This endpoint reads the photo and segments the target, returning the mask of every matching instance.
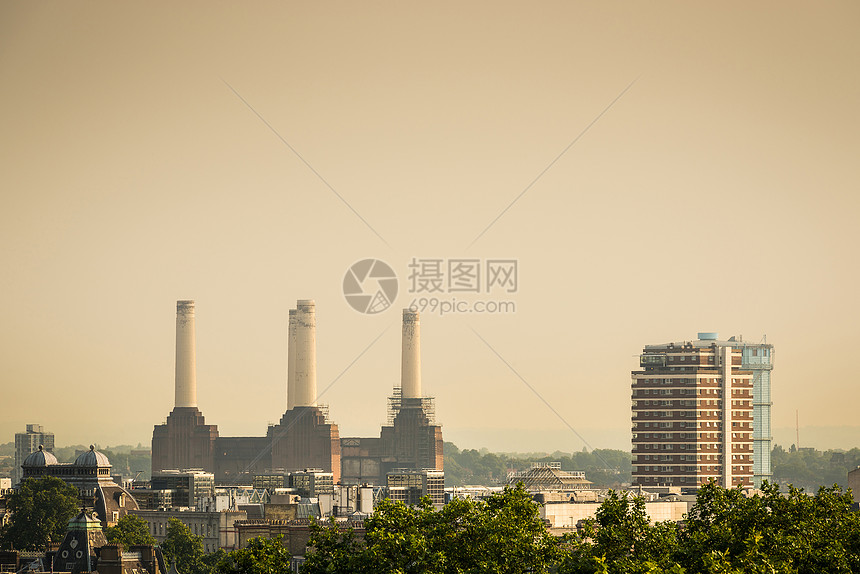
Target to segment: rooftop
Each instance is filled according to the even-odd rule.
[[[714,345],[719,347],[726,346],[739,348],[746,347],[773,348],[773,345],[766,342],[766,336],[762,336],[762,341],[757,343],[755,342],[743,341],[742,335],[738,336],[732,336],[726,340],[720,340],[718,333],[711,333],[699,332],[696,340],[670,342],[661,344],[645,345],[645,350],[654,349],[663,349],[670,346],[679,347],[709,348]]]
[[[567,472],[554,465],[544,465],[540,466],[534,466],[528,470],[513,474],[509,478],[509,484],[516,484],[522,482],[527,491],[563,491],[584,489],[589,487],[593,482],[586,480],[583,472]]]

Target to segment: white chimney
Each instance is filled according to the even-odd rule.
[[[315,318],[315,304],[313,300],[297,300],[295,327],[296,332],[295,343],[295,358],[294,381],[295,395],[294,406],[315,406],[317,390],[316,371]]]
[[[177,301],[175,375],[175,407],[197,407],[196,366],[195,319],[195,301]]]
[[[291,409],[295,406],[296,400],[295,375],[296,357],[296,309],[289,309],[289,316],[288,339],[288,359],[287,382],[287,410]]]
[[[402,336],[401,390],[401,398],[418,398],[422,397],[421,382],[420,334],[420,323],[418,311],[413,311],[409,309],[403,309]]]

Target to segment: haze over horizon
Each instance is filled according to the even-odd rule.
[[[198,405],[222,436],[260,436],[286,409],[287,312],[299,298],[316,300],[318,385],[342,436],[377,436],[400,368],[400,310],[428,293],[409,293],[412,260],[516,260],[517,290],[436,293],[442,300],[515,302],[515,313],[421,313],[423,381],[447,440],[465,448],[531,452],[630,447],[630,373],[644,344],[694,339],[700,330],[775,344],[773,442],[788,447],[799,411],[802,446],[850,448],[859,394],[848,360],[860,345],[856,306],[860,156],[860,5],[853,3],[598,4],[579,2],[440,4],[384,3],[118,4],[98,1],[85,4],[7,2],[0,5],[0,152],[2,303],[0,341],[5,417],[0,423],[0,443],[35,422],[56,433],[57,444],[145,444],[173,407],[175,303],[182,298],[196,300]],[[345,273],[354,262],[370,258],[386,261],[398,276],[399,294],[390,309],[368,316],[352,309],[342,293]]]

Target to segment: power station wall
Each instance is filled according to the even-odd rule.
[[[400,409],[392,426],[382,426],[379,438],[352,437],[341,439],[342,484],[367,484],[385,485],[387,473],[397,469],[430,469],[443,470],[443,442],[441,426],[432,424],[421,406],[408,406]]]
[[[305,468],[320,468],[333,474],[335,483],[340,480],[341,468],[341,447],[338,426],[327,422],[322,411],[317,406],[297,406],[284,414],[279,424],[269,429],[269,436],[272,444],[271,467],[290,471],[301,470]]]
[[[368,437],[349,437],[341,439],[341,480],[343,484],[378,484],[381,476],[382,460],[384,454],[382,448],[382,442],[380,438]]]
[[[169,415],[165,424],[154,426],[152,445],[152,456],[151,471],[156,472],[169,469],[180,469],[199,468],[208,470],[213,468],[213,444],[218,435],[217,425],[206,425],[204,415],[195,407],[176,407]]]
[[[431,423],[423,409],[416,407],[403,407],[395,419],[393,427],[383,427],[381,435],[386,451],[391,453],[402,464],[401,468],[432,469],[443,470],[442,452],[443,448],[441,427]]]
[[[217,483],[222,484],[236,483],[249,484],[255,474],[260,474],[271,467],[270,441],[268,437],[219,437],[214,444],[214,466],[212,470]]]
[[[431,424],[421,408],[403,408],[392,425],[382,427],[379,437],[352,437],[340,439],[337,426],[326,422],[323,413],[316,407],[298,407],[287,412],[278,425],[270,427],[267,437],[219,437],[216,425],[205,425],[203,415],[195,408],[177,408],[171,413],[166,424],[155,426],[152,443],[152,471],[198,468],[214,473],[217,484],[249,483],[253,476],[272,469],[292,471],[308,468],[320,468],[333,473],[335,482],[346,484],[384,484],[387,472],[403,468],[443,470],[443,442],[441,426]]]

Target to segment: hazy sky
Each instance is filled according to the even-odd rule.
[[[773,426],[793,429],[798,409],[802,427],[853,426],[839,440],[825,428],[810,432],[820,447],[860,445],[855,357],[860,344],[857,304],[860,193],[860,4],[853,2],[690,3],[502,2],[136,2],[5,2],[0,5],[0,365],[3,389],[2,443],[33,421],[55,431],[57,443],[150,443],[152,430],[173,408],[175,301],[196,299],[199,407],[224,436],[261,435],[285,410],[287,312],[298,299],[316,299],[319,389],[346,371],[323,396],[343,436],[377,436],[400,365],[400,309],[411,303],[408,262],[418,259],[514,259],[519,263],[516,293],[437,294],[441,299],[515,301],[515,314],[422,314],[423,388],[434,397],[445,438],[466,447],[506,450],[580,450],[584,443],[545,405],[544,400],[593,447],[630,448],[630,373],[644,344],[694,338],[699,330],[775,344]],[[364,258],[384,259],[400,277],[400,294],[392,309],[370,317],[352,310],[341,293],[348,266]],[[520,199],[475,242],[475,238],[526,188]]]

